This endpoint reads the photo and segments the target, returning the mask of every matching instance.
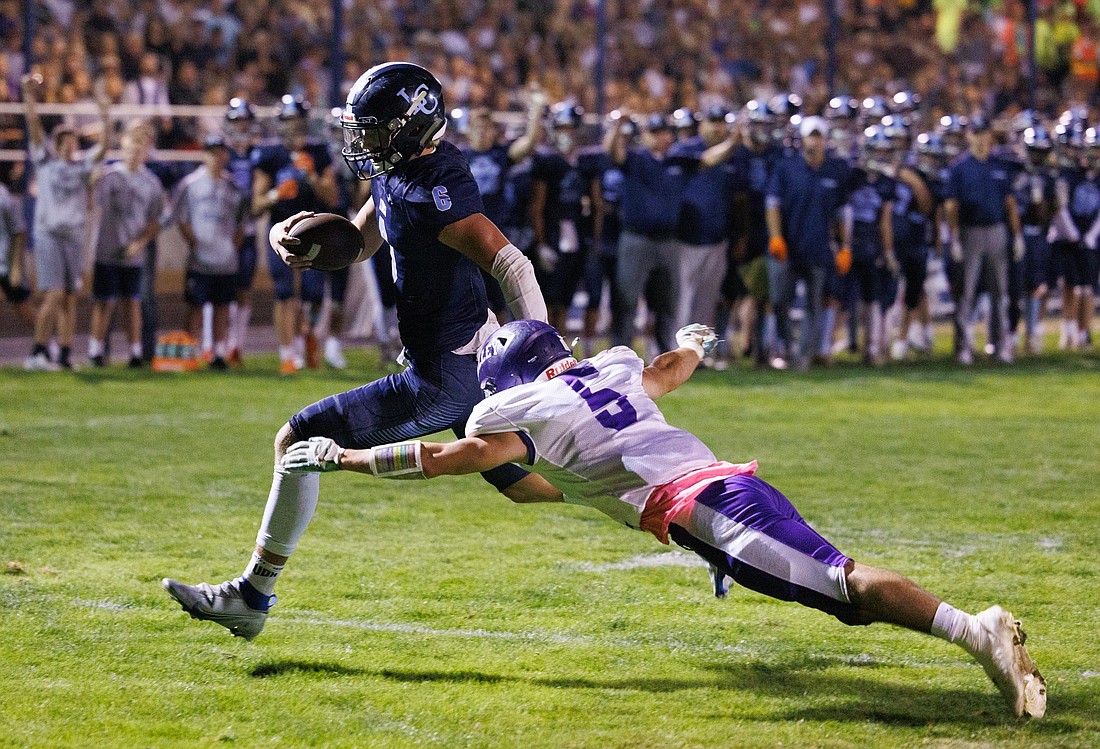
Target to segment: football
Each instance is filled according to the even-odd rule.
[[[289,235],[299,239],[300,245],[286,248],[295,255],[304,255],[311,259],[313,268],[324,271],[339,270],[347,267],[354,262],[364,248],[364,239],[359,229],[349,220],[341,215],[329,213],[321,213],[298,222],[289,230]]]

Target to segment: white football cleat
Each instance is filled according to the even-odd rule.
[[[973,622],[979,629],[973,633],[976,646],[972,653],[1001,692],[1009,706],[1017,717],[1029,716],[1039,719],[1045,715],[1047,698],[1045,681],[1025,647],[1026,635],[1022,630],[1019,621],[998,605],[974,615]]]
[[[28,371],[41,371],[54,372],[59,371],[60,367],[50,359],[47,354],[39,353],[24,360],[24,369]]]
[[[214,587],[204,582],[192,587],[172,579],[164,578],[161,585],[168,593],[192,618],[214,622],[228,629],[233,636],[251,640],[261,633],[269,612],[250,608],[242,597],[239,580],[230,580]]]

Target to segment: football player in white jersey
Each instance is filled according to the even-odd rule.
[[[549,481],[543,498],[528,501],[563,501],[595,507],[619,522],[696,552],[710,565],[716,596],[725,597],[727,578],[766,595],[820,609],[853,626],[884,622],[931,634],[961,646],[981,664],[1017,716],[1043,717],[1046,705],[1045,683],[1024,645],[1020,622],[998,605],[972,616],[947,604],[897,573],[861,564],[842,554],[804,521],[791,503],[776,489],[754,475],[757,463],[735,464],[718,461],[708,447],[690,433],[667,424],[654,400],[685,383],[716,339],[711,328],[692,324],[677,332],[678,349],[658,356],[648,368],[629,347],[616,347],[578,363],[555,329],[543,322],[520,320],[503,326],[481,347],[477,377],[487,397],[472,410],[464,439],[444,444],[414,440],[358,450],[342,448],[329,438],[318,437],[293,444],[282,459],[282,468],[291,472],[350,470],[385,478],[420,479],[479,472],[511,462],[522,463]]]

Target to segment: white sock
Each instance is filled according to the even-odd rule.
[[[951,606],[945,602],[941,602],[938,607],[931,628],[931,634],[947,641],[959,645],[971,653],[976,644],[970,642],[968,637],[971,633],[970,625],[973,619],[972,615]]]
[[[279,356],[281,361],[286,361],[294,358],[295,354],[294,347],[292,346],[285,346],[279,345]]]
[[[89,358],[90,358],[102,355],[104,351],[104,345],[103,341],[92,338],[89,338],[88,353]]]
[[[275,565],[263,559],[258,552],[254,552],[247,566],[243,576],[256,590],[268,596],[273,595],[277,578],[284,568],[284,565]]]
[[[252,307],[249,303],[238,307],[237,315],[235,319],[235,343],[234,348],[243,349],[245,340],[250,322]]]
[[[229,345],[233,348],[237,347],[236,331],[237,329],[236,323],[238,312],[238,304],[234,301],[229,303],[228,308],[228,321],[227,336]]]
[[[142,358],[142,344],[138,342],[131,344],[130,349],[131,357],[136,358]]]
[[[314,513],[318,499],[320,473],[291,474],[278,467],[274,471],[272,484],[262,523],[257,538],[257,545],[270,552],[282,556],[290,556],[295,549],[298,541],[306,529]]]
[[[215,343],[214,348],[214,353],[215,357],[220,358],[224,358],[227,353],[227,345],[225,341],[220,341]]]
[[[212,303],[205,303],[202,308],[202,328],[201,347],[204,352],[212,350],[213,342],[213,320],[214,312]]]
[[[924,326],[924,341],[927,346],[931,347],[933,343],[934,335],[934,330],[932,324],[929,323]]]

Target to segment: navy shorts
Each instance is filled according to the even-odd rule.
[[[98,301],[111,301],[121,299],[140,299],[142,268],[113,265],[98,262],[94,264],[92,287],[92,297]]]
[[[273,282],[275,299],[279,301],[285,301],[295,297],[295,274],[299,273],[297,296],[304,302],[319,304],[323,301],[325,278],[325,272],[312,269],[297,272],[285,264],[274,249],[270,249],[269,262],[269,268]]]
[[[10,303],[16,305],[21,304],[29,298],[31,293],[27,288],[21,285],[17,286],[12,285],[8,274],[4,274],[0,276],[0,290],[8,301]]]
[[[235,300],[238,288],[236,274],[215,275],[188,271],[186,275],[184,299],[189,305],[200,307],[207,303],[218,305],[228,304]]]
[[[400,373],[387,376],[352,390],[325,398],[307,407],[291,418],[289,423],[296,437],[301,440],[317,436],[330,437],[343,447],[359,449],[423,437],[450,428],[458,437],[464,437],[466,423],[473,408],[483,397],[478,385],[475,356],[445,353],[424,357],[410,358],[410,365]],[[487,481],[501,490],[524,478],[528,472],[511,463],[482,474]]]
[[[912,310],[918,307],[924,294],[924,286],[927,276],[928,252],[927,248],[919,248],[898,253],[898,258],[901,269],[901,273],[905,280],[904,304],[907,309]]]
[[[1026,249],[1023,264],[1023,277],[1025,290],[1029,294],[1048,282],[1051,260],[1051,249],[1043,233],[1029,234],[1030,227],[1024,227],[1024,236]]]
[[[258,260],[257,240],[256,235],[245,237],[239,256],[237,278],[237,285],[239,290],[244,291],[252,288]]]
[[[584,275],[586,258],[587,253],[580,251],[569,253],[558,253],[556,263],[552,272],[547,276],[544,291],[546,302],[550,306],[567,308],[571,306],[572,300]]]

